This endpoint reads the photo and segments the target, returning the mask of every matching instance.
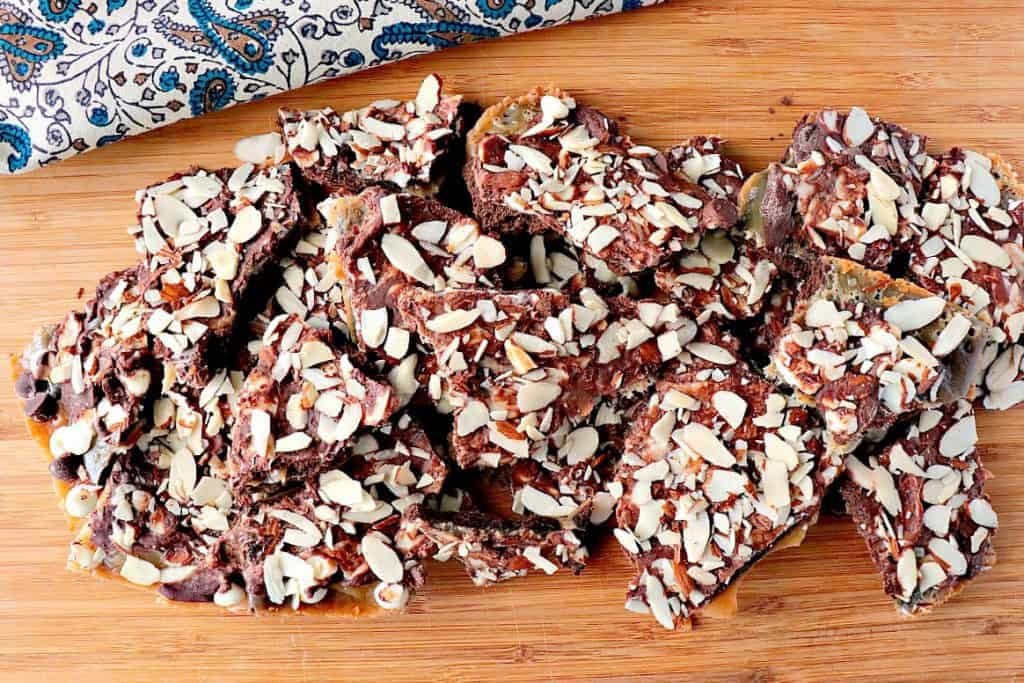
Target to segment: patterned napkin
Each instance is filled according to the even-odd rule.
[[[653,4],[660,0],[226,0],[0,0],[0,174],[21,172],[173,122],[378,65],[445,48]]]

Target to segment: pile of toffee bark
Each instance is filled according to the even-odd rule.
[[[239,168],[188,171],[138,192],[137,265],[104,277],[87,307],[40,331],[24,354],[17,389],[29,418],[48,427],[52,471],[76,526],[69,564],[157,588],[166,598],[247,609],[306,605],[360,595],[386,609],[402,608],[425,579],[424,559],[459,561],[478,586],[538,571],[583,570],[593,537],[610,527],[636,568],[625,604],[670,629],[685,627],[762,557],[815,523],[827,494],[857,525],[889,595],[908,614],[934,607],[992,565],[996,516],[983,490],[987,474],[976,452],[975,405],[1004,410],[1024,399],[1024,209],[1014,175],[1001,160],[960,149],[930,153],[925,138],[863,112],[824,110],[801,120],[782,161],[749,178],[723,154],[721,139],[699,136],[666,152],[632,142],[610,118],[555,89],[506,99],[473,118],[470,108],[429,75],[412,102],[381,101],[355,111],[281,112],[279,131],[238,143]],[[491,495],[497,483],[511,491],[500,508]]]

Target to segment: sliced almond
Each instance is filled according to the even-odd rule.
[[[992,529],[998,528],[998,518],[989,501],[983,498],[977,498],[970,501],[968,508],[971,519],[978,525]]]
[[[520,157],[530,168],[542,175],[553,175],[552,160],[543,153],[531,147],[515,144],[511,144],[508,149],[513,153]]]
[[[235,216],[233,222],[227,233],[227,238],[237,244],[245,244],[254,238],[261,231],[262,225],[262,215],[257,207],[251,205],[245,205]]]
[[[402,217],[397,195],[389,194],[380,198],[379,205],[383,224],[388,225],[402,223]]]
[[[278,453],[293,452],[302,450],[308,447],[312,442],[312,438],[304,432],[294,432],[276,440],[275,449]]]
[[[361,543],[360,549],[371,571],[381,580],[391,583],[400,583],[404,575],[403,565],[396,552],[375,533],[365,535]]]
[[[370,348],[378,348],[384,341],[388,332],[388,313],[387,309],[382,307],[377,309],[367,309],[362,312],[360,317],[361,327],[361,332],[364,344]]]
[[[702,342],[692,342],[685,347],[689,352],[698,357],[713,363],[721,365],[734,365],[737,359],[727,350],[719,346],[713,344]]]
[[[963,236],[959,245],[961,250],[975,262],[986,263],[1001,269],[1009,268],[1011,262],[1009,255],[1003,247],[986,237],[971,234]]]
[[[895,304],[886,310],[884,314],[884,319],[904,332],[909,332],[917,330],[930,324],[940,316],[945,309],[946,303],[941,297],[928,297],[927,298],[906,300]]]
[[[440,314],[432,318],[426,322],[426,327],[431,331],[438,333],[450,333],[464,328],[470,325],[477,320],[481,313],[479,309],[476,308],[472,309],[458,309]]]
[[[740,427],[746,414],[748,405],[746,401],[736,393],[729,391],[722,390],[716,392],[712,397],[712,404],[719,413],[734,430]]]
[[[732,467],[736,462],[735,457],[725,446],[714,432],[706,426],[699,423],[691,423],[684,426],[682,432],[682,440],[692,451],[705,460],[720,467]]]
[[[119,572],[122,577],[134,584],[144,586],[150,586],[160,581],[160,571],[156,566],[149,562],[131,555],[126,555],[125,560],[121,567]]]
[[[843,136],[848,145],[855,146],[859,146],[871,138],[875,130],[875,126],[866,112],[859,107],[853,107],[845,120],[843,130]]]
[[[405,275],[416,280],[425,285],[432,285],[434,281],[434,274],[430,267],[422,257],[419,251],[410,241],[395,233],[387,233],[382,237],[381,248],[390,263]]]
[[[419,87],[415,100],[416,111],[418,116],[422,116],[435,110],[440,101],[441,87],[441,81],[437,75],[432,73],[427,75]]]
[[[548,406],[562,394],[562,388],[557,384],[546,382],[527,382],[520,387],[517,393],[517,408],[524,413],[540,410]]]
[[[933,355],[940,358],[947,355],[958,348],[965,339],[971,328],[971,323],[966,317],[958,312],[947,324],[937,338],[933,346],[932,351]]]
[[[262,457],[266,457],[268,452],[270,432],[270,415],[266,411],[259,409],[253,409],[250,413],[250,427],[251,447]]]
[[[506,250],[503,244],[498,240],[485,235],[478,238],[473,246],[473,251],[474,263],[478,269],[487,269],[497,267],[506,261]]]

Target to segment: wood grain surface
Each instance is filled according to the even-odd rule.
[[[604,542],[583,576],[534,576],[484,590],[474,588],[455,566],[431,565],[429,583],[404,614],[362,619],[315,616],[226,616],[216,608],[158,605],[152,594],[64,572],[68,532],[53,498],[41,454],[26,434],[10,387],[0,399],[0,678],[6,680],[275,681],[806,680],[1021,680],[1024,667],[1024,410],[979,416],[982,453],[995,478],[988,489],[1000,517],[997,566],[951,603],[918,621],[902,621],[886,598],[860,540],[847,520],[823,519],[801,547],[772,556],[751,573],[742,586],[739,616],[729,621],[705,621],[692,633],[667,633],[652,620],[622,609],[629,569],[614,542]],[[350,108],[383,96],[410,96],[427,71],[440,71],[453,89],[484,103],[550,81],[623,120],[635,139],[660,147],[702,131],[722,133],[748,170],[777,158],[798,116],[821,105],[859,105],[931,136],[937,149],[957,142],[1024,162],[1024,2],[835,2],[723,0],[693,2],[677,1],[661,7],[419,58],[156,131],[22,177],[0,180],[0,353],[16,353],[38,325],[61,317],[105,273],[134,259],[125,229],[133,222],[133,190],[190,165],[230,165],[233,139],[270,129],[277,106]]]

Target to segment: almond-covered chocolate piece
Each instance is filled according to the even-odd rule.
[[[474,584],[481,586],[524,576],[531,570],[552,574],[565,566],[577,573],[583,569],[588,553],[579,535],[571,529],[563,528],[557,521],[537,516],[515,519],[506,519],[472,510],[444,511],[415,506],[406,510],[402,520],[402,531],[398,539],[399,548],[406,552],[441,561],[457,560],[462,563]]]
[[[401,320],[396,301],[402,291],[416,286],[430,291],[473,286],[491,287],[508,255],[501,241],[484,233],[476,221],[432,199],[372,187],[358,195],[334,196],[320,203],[319,208],[326,222],[336,228],[340,235],[337,247],[338,263],[350,325],[357,343],[365,349],[382,351],[386,357],[399,362],[411,350],[409,333],[416,325]]]
[[[935,163],[926,152],[926,138],[872,116],[856,106],[847,113],[828,108],[805,116],[796,126],[791,143],[781,163],[771,165],[765,174],[756,178],[758,189],[754,194],[767,242],[782,261],[796,257],[787,267],[800,269],[799,260],[813,261],[820,254],[850,259],[884,271],[911,223],[917,223],[918,199],[923,180]]]
[[[655,272],[655,282],[658,288],[670,294],[688,312],[702,322],[714,316],[722,320],[740,320],[750,318],[759,312],[778,270],[771,259],[762,234],[738,222],[738,203],[744,179],[740,165],[724,155],[723,142],[720,138],[696,137],[668,152],[669,165],[676,175],[703,188],[714,199],[706,211],[718,211],[721,218],[717,222],[726,227],[703,232],[694,246],[676,254]]]
[[[675,173],[700,186],[716,199],[724,199],[728,202],[715,204],[723,212],[735,211],[739,201],[739,195],[744,182],[745,176],[739,163],[725,154],[725,140],[716,136],[693,136],[685,142],[670,149],[666,153],[669,168]],[[723,224],[735,222],[736,218],[724,218]]]
[[[274,491],[341,461],[350,454],[353,436],[361,429],[380,425],[388,419],[398,405],[391,385],[370,378],[354,365],[348,355],[336,349],[324,332],[307,326],[295,316],[281,316],[272,321],[264,335],[259,364],[246,378],[238,399],[238,414],[228,460],[232,486],[237,495],[258,495]]]
[[[426,495],[438,493],[448,472],[426,436],[407,415],[398,416],[352,439],[350,457],[339,467],[320,470],[282,495],[274,496],[245,509],[209,548],[200,562],[178,570],[178,577],[162,578],[161,593],[175,601],[212,601],[221,606],[255,609],[290,605],[294,610],[305,604],[351,600],[376,604],[385,609],[402,609],[416,587],[424,583],[424,571],[417,556],[401,551],[396,544],[402,510],[422,504]]]
[[[612,120],[561,91],[536,89],[518,98],[508,98],[486,110],[467,137],[467,162],[464,173],[473,200],[474,212],[485,228],[504,230],[556,231],[575,245],[606,262],[616,273],[627,274],[656,266],[673,253],[694,245],[699,234],[707,229],[731,227],[737,216],[717,208],[718,200],[701,187],[671,172],[664,155],[651,147],[635,144]]]
[[[689,628],[695,616],[705,609],[757,561],[791,534],[800,534],[816,521],[824,492],[841,471],[843,458],[826,449],[820,424],[810,409],[754,374],[741,363],[726,370],[709,368],[662,376],[644,412],[631,424],[617,478],[611,489],[617,499],[615,535],[639,572],[629,585],[626,608],[651,615],[666,629]]]
[[[117,455],[129,447],[139,438],[143,416],[160,386],[161,368],[151,351],[151,342],[143,323],[149,307],[140,300],[136,268],[130,268],[104,276],[84,311],[68,313],[58,324],[41,328],[21,357],[21,369],[15,388],[27,417],[34,422],[48,425],[50,430],[49,449],[52,459],[51,472],[56,479],[70,485],[78,481],[94,486],[101,484]]]
[[[264,272],[281,256],[289,237],[304,222],[290,164],[260,168],[247,164],[236,169],[223,169],[212,172],[196,169],[140,191],[137,195],[139,206],[139,224],[131,230],[140,257],[139,286],[141,302],[149,307],[142,319],[158,357],[171,362],[164,372],[174,371],[176,380],[199,390],[209,380],[209,367],[226,364],[240,312],[252,304],[251,299]]]
[[[177,385],[164,387],[139,421],[140,436],[129,450],[110,452],[111,474],[100,488],[90,470],[91,459],[83,457],[84,467],[78,468],[79,479],[65,495],[64,508],[71,521],[87,518],[71,547],[68,566],[86,571],[102,567],[139,584],[141,576],[124,574],[149,567],[138,562],[144,559],[161,570],[162,581],[171,581],[206,554],[206,547],[230,526],[238,510],[229,487],[226,458],[238,395],[243,379],[242,372],[218,370],[196,399]]]
[[[898,418],[923,408],[946,404],[969,395],[980,375],[982,351],[989,329],[964,310],[906,281],[893,279],[844,260],[827,258],[820,260],[813,273],[804,283],[791,320],[774,344],[769,373],[814,402],[824,416],[829,445],[844,451],[853,450],[867,434],[889,428]]]
[[[992,541],[999,521],[983,488],[989,476],[978,455],[975,416],[970,403],[963,399],[940,410],[925,410],[908,427],[905,434],[868,457],[852,455],[847,458],[848,481],[843,484],[842,496],[881,576],[885,590],[902,612],[910,614],[926,612],[944,602],[996,562]]]
[[[1006,409],[1024,400],[1024,373],[1021,369],[1024,347],[1020,342],[1024,322],[1024,191],[1011,167],[1000,158],[957,148],[939,157],[937,166],[925,180],[919,223],[912,225],[912,233],[905,246],[910,253],[908,278],[992,323],[993,344],[987,350],[986,371],[983,377],[984,405],[989,408]]]
[[[372,184],[384,183],[400,189],[425,195],[435,193],[442,181],[449,159],[462,134],[461,96],[444,94],[440,77],[432,73],[423,81],[415,98],[409,101],[380,100],[360,109],[340,113],[330,108],[305,112],[286,110],[280,111],[280,124],[287,150],[304,176],[329,191],[355,193]]]
[[[464,467],[495,467],[534,456],[537,448],[550,451],[562,450],[562,440],[571,434],[574,423],[590,415],[602,397],[633,393],[650,385],[649,369],[674,358],[690,358],[691,345],[697,334],[696,325],[675,306],[616,298],[605,300],[591,290],[583,290],[577,298],[549,290],[498,292],[469,289],[436,293],[419,290],[404,291],[400,299],[404,317],[417,321],[418,333],[438,358],[438,371],[449,382],[456,423],[452,440],[454,457]],[[547,445],[550,437],[556,437],[553,449]],[[573,458],[575,449],[561,456]],[[703,351],[703,344],[692,345]]]

